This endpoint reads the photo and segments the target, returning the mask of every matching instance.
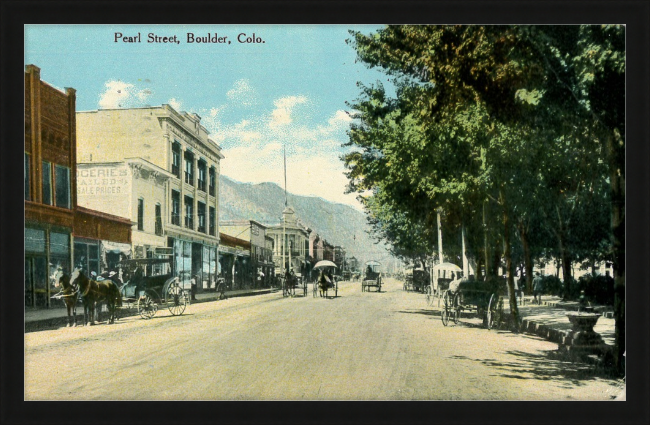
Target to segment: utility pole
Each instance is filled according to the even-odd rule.
[[[468,278],[469,274],[469,265],[466,253],[466,233],[464,223],[462,226],[461,224],[462,242],[462,250],[463,272],[463,276],[464,278]]]
[[[441,265],[444,261],[442,242],[442,238],[441,219],[441,213],[442,209],[438,207],[437,212],[437,216],[438,238],[438,244],[439,258],[439,262]]]

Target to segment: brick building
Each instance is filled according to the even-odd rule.
[[[59,292],[52,277],[59,268],[69,274],[74,264],[74,243],[83,238],[95,242],[101,238],[111,239],[116,243],[129,243],[131,223],[107,214],[102,215],[87,209],[77,209],[76,188],[76,123],[75,119],[76,91],[70,87],[62,91],[42,81],[39,68],[28,64],[25,69],[25,116],[24,173],[25,242],[25,307],[50,307],[52,293]],[[98,263],[96,271],[101,271]]]

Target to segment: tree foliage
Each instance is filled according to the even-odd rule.
[[[625,71],[624,28],[619,26],[389,26],[369,35],[351,31],[350,43],[357,51],[358,59],[370,67],[379,67],[395,81],[396,98],[390,98],[381,84],[360,85],[360,97],[349,105],[356,119],[349,133],[352,152],[344,156],[350,182],[349,191],[361,193],[375,234],[391,243],[394,252],[412,256],[419,251],[428,256],[435,246],[435,211],[441,207],[445,212],[445,226],[457,230],[462,223],[468,230],[469,252],[494,274],[490,261],[504,257],[512,290],[513,261],[529,262],[545,253],[561,259],[567,279],[574,261],[592,261],[613,258],[620,275],[622,241],[624,169],[624,93]]]

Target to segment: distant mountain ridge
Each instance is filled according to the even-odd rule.
[[[321,198],[296,195],[287,193],[288,205],[295,210],[296,216],[304,225],[315,231],[331,244],[335,246],[340,245],[346,249],[349,256],[354,256],[362,261],[379,258],[388,255],[382,244],[375,244],[366,232],[369,228],[364,214],[347,205],[330,202]],[[252,219],[267,225],[276,225],[281,223],[285,194],[283,189],[275,183],[263,183],[255,184],[238,182],[226,176],[220,175],[220,195],[219,220],[229,220]]]

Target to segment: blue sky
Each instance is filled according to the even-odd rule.
[[[390,87],[384,75],[355,61],[356,51],[345,43],[350,28],[369,34],[381,26],[297,25],[222,25],[176,26],[40,25],[28,25],[25,29],[25,64],[35,64],[41,68],[41,79],[57,87],[74,87],[77,91],[77,111],[103,108],[155,106],[167,103],[180,110],[198,113],[212,137],[223,149],[222,173],[238,181],[253,182],[273,181],[283,186],[282,151],[287,148],[287,191],[302,195],[320,196],[328,200],[359,207],[354,195],[344,195],[345,180],[340,155],[346,151],[340,144],[347,142],[346,131],[351,123],[345,102],[355,100],[359,94],[357,80],[367,84],[380,80]],[[208,44],[187,43],[187,33],[202,37],[215,34],[231,42]],[[149,32],[161,36],[177,36],[178,43],[147,43]],[[140,34],[141,43],[115,42],[115,32],[129,37]],[[265,43],[239,43],[238,36],[243,33],[242,40],[254,35]]]

